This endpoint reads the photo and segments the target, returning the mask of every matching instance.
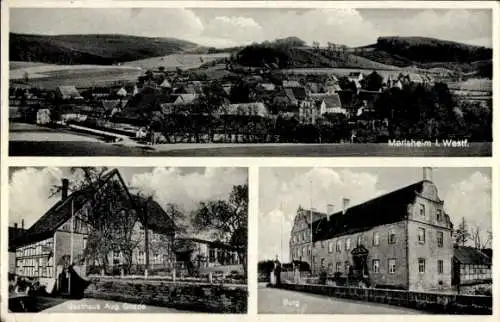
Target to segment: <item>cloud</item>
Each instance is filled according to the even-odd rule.
[[[216,38],[224,38],[241,43],[245,43],[264,40],[264,32],[261,26],[252,18],[235,16],[218,16],[213,19],[205,26],[204,33],[205,36],[210,36]]]
[[[11,12],[10,22],[12,32],[53,34],[98,33],[115,33],[156,37],[174,37],[197,42],[202,45],[219,47],[239,45],[292,36],[299,37],[309,43],[317,41],[323,44],[330,42],[352,46],[364,45],[374,43],[379,36],[425,36],[491,46],[492,40],[492,15],[490,10],[434,9],[421,10],[417,9],[395,10],[338,8],[334,9],[248,9],[240,8],[228,9],[142,8],[100,9],[46,8],[13,8]]]
[[[490,11],[484,10],[463,10],[459,9],[447,10],[432,10],[430,9],[421,11],[410,17],[392,19],[384,21],[377,25],[375,30],[381,36],[397,35],[404,36],[421,36],[438,38],[446,40],[451,40],[469,43],[474,43],[481,42],[482,45],[492,45],[492,15]]]
[[[183,173],[179,168],[155,168],[151,172],[136,174],[130,179],[130,186],[146,195],[150,195],[163,207],[168,203],[174,203],[181,207],[183,211],[187,214],[195,208],[199,202],[210,200],[227,200],[228,197],[234,185],[239,185],[247,183],[248,175],[246,168],[231,168],[207,167],[204,172]]]
[[[12,175],[9,186],[9,225],[16,223],[21,224],[21,220],[24,219],[25,228],[28,228],[53,205],[57,202],[59,196],[51,196],[51,192],[54,185],[60,184],[63,174],[61,170],[57,168],[45,168],[41,169],[33,168],[27,168],[15,171]]]
[[[484,174],[479,172],[475,172],[465,179],[452,185],[444,197],[445,203],[445,211],[449,214],[454,225],[458,226],[463,216],[470,228],[479,227],[483,234],[492,229],[492,192],[491,188],[492,186],[491,179]]]
[[[259,221],[259,259],[273,259],[277,253],[281,253],[281,241],[283,240],[283,248],[284,254],[288,254],[288,242],[295,214],[299,205],[309,210],[311,204],[319,211],[326,211],[327,204],[333,204],[337,212],[342,206],[341,202],[343,197],[349,198],[352,206],[385,193],[377,187],[378,177],[369,173],[346,170],[340,170],[328,168],[314,168],[307,171],[296,171],[289,169],[260,168],[260,183],[259,202],[260,206]],[[288,256],[284,256],[284,261],[288,260]],[[283,230],[283,239],[281,234]]]
[[[187,173],[178,168],[154,168],[151,172],[135,173],[130,179],[130,187],[147,195],[151,195],[163,207],[168,203],[176,203],[186,212],[192,211],[199,202],[215,199],[227,199],[234,185],[247,184],[248,174],[246,168],[229,168],[207,167],[203,173],[195,172]],[[25,219],[25,227],[28,228],[37,220],[53,205],[57,202],[60,196],[56,195],[51,197],[51,192],[53,187],[60,184],[62,178],[66,177],[72,182],[79,182],[83,179],[81,171],[69,175],[58,168],[24,168],[13,173],[10,181],[9,192],[9,224],[16,222],[20,223],[21,219]]]
[[[11,31],[21,33],[62,34],[125,34],[140,36],[189,38],[201,34],[203,27],[201,20],[191,10],[180,8],[131,8],[109,9],[101,8],[97,9],[81,8],[77,9],[67,8],[50,9],[44,8],[17,8],[11,10],[10,22],[11,26]]]

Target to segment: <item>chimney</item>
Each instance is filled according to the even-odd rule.
[[[68,196],[69,179],[63,178],[62,181],[61,198],[63,200],[65,200]]]
[[[14,228],[17,229],[18,227],[18,223],[16,223],[18,222],[14,223]]]
[[[21,228],[24,229],[24,219],[22,219],[21,224]]]
[[[430,167],[423,167],[423,180],[428,181],[432,181],[432,168]]]
[[[327,207],[327,215],[330,216],[334,214],[334,204],[328,204]]]
[[[343,198],[343,213],[344,215],[349,207],[350,201],[351,200],[347,198]]]

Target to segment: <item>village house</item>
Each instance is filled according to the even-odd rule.
[[[84,277],[98,261],[94,262],[84,255],[90,232],[93,228],[89,224],[87,219],[91,211],[91,203],[94,190],[87,188],[68,194],[69,181],[63,178],[62,185],[61,200],[54,205],[17,239],[12,242],[11,249],[15,249],[16,254],[15,258],[16,274],[20,276],[45,278],[57,281],[61,273],[70,265]],[[153,242],[161,234],[171,245],[175,227],[172,221],[159,205],[151,200],[144,200],[140,205],[143,212],[147,209],[148,216],[147,222],[148,232]],[[138,200],[131,197],[125,184],[119,172],[115,169],[105,175],[99,185],[98,191],[103,191],[108,185],[115,184],[122,187],[123,198],[129,201],[128,206],[121,211],[131,211],[136,212],[139,206]],[[171,247],[164,247],[157,249],[150,247],[150,257],[154,264],[161,263],[166,266],[172,263]],[[123,255],[119,250],[108,253],[108,261],[112,267],[122,263]],[[139,215],[139,221],[134,226],[134,236],[144,236],[144,216]],[[139,242],[137,247],[134,251],[133,264],[141,263],[141,246]],[[60,288],[56,281],[55,289]]]
[[[335,212],[330,206],[327,213],[312,212],[308,210],[299,209],[295,218],[290,240],[290,259],[304,261],[310,264],[315,275],[324,270],[331,276],[337,273],[343,276],[358,276],[369,281],[369,285],[381,288],[395,288],[419,291],[426,291],[450,288],[452,283],[452,267],[453,247],[452,236],[453,226],[448,215],[443,210],[444,201],[439,198],[437,187],[432,181],[432,170],[424,167],[423,180],[354,206],[350,206],[349,199],[343,198],[341,211]]]
[[[238,255],[238,251],[235,247],[220,241],[214,241],[193,237],[176,238],[176,243],[184,243],[186,246],[176,250],[178,267],[186,268],[190,265],[201,274],[205,274],[210,272],[219,271],[225,274],[235,271],[242,273],[242,266]]]
[[[459,286],[462,285],[470,285],[482,283],[491,283],[492,279],[492,262],[491,258],[480,250],[469,246],[459,246],[455,245],[453,253],[453,260],[454,266],[452,280],[453,285]]]
[[[56,90],[56,97],[57,97],[62,100],[82,100],[83,98],[78,91],[75,86],[58,86]]]

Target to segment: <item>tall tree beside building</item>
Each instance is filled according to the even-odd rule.
[[[229,244],[237,249],[238,256],[242,264],[245,275],[247,274],[247,251],[248,229],[248,184],[234,186],[227,200],[213,200],[205,202],[201,202],[193,215],[193,225],[197,231],[213,231],[214,237]]]
[[[70,187],[70,191],[80,191],[89,202],[86,211],[86,218],[82,218],[86,223],[89,228],[89,234],[86,249],[84,249],[83,254],[85,261],[92,263],[98,263],[101,269],[106,269],[108,265],[108,255],[113,251],[122,251],[126,261],[125,265],[131,264],[131,256],[127,257],[131,250],[136,245],[137,241],[132,238],[133,228],[137,220],[136,212],[132,210],[130,200],[124,188],[122,183],[108,177],[110,171],[105,167],[101,168],[89,167],[77,167],[70,170],[78,180],[74,181]],[[55,187],[54,192],[60,192],[63,187]]]
[[[454,233],[455,237],[455,242],[457,245],[464,246],[468,242],[470,238],[470,234],[468,225],[464,217],[462,217],[462,219],[459,225],[455,231]]]

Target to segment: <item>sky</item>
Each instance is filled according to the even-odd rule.
[[[238,8],[45,8],[12,8],[10,12],[10,32],[37,34],[77,34],[114,33],[154,37],[173,37],[191,41],[206,46],[223,47],[246,44],[290,36],[296,36],[311,44],[314,40],[326,45],[328,41],[349,46],[374,44],[378,36],[419,36],[432,37],[492,47],[492,13],[490,9],[356,9],[352,8],[334,9]]]
[[[328,204],[333,204],[337,211],[342,209],[342,197],[349,198],[351,207],[358,204],[422,180],[423,174],[422,168],[381,168],[259,168],[259,197],[258,260],[274,259],[276,255],[282,253],[281,260],[288,261],[288,244],[295,214],[299,204],[305,209],[315,208],[325,213]],[[432,173],[432,180],[437,187],[440,199],[444,201],[444,207],[454,225],[457,226],[463,216],[471,227],[479,227],[484,234],[492,228],[492,215],[491,168],[433,168]]]
[[[248,179],[247,168],[218,168],[214,167],[204,168],[156,168],[134,167],[117,168],[132,192],[140,191],[145,195],[152,196],[162,207],[168,203],[174,203],[178,205],[188,214],[199,202],[209,200],[227,200],[233,186],[247,183]],[[20,227],[22,218],[25,223],[25,229],[29,227],[60,199],[60,194],[54,195],[53,187],[61,184],[62,178],[67,178],[73,183],[81,176],[77,173],[73,175],[69,168],[50,168],[9,168],[9,226],[13,226],[16,221]]]

